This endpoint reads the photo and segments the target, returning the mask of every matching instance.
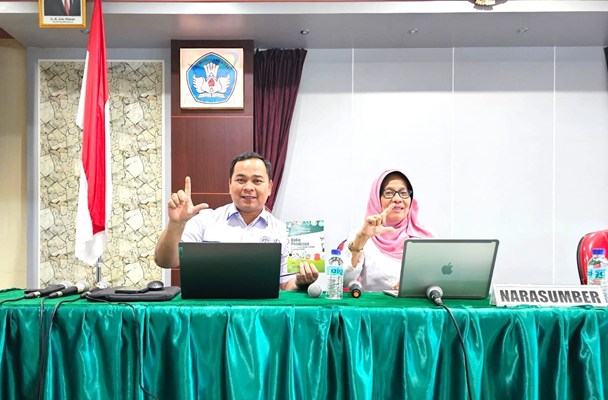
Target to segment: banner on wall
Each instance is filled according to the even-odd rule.
[[[105,250],[108,241],[107,226],[111,211],[112,188],[111,179],[109,96],[107,74],[106,51],[102,9],[100,0],[95,0],[82,86],[76,123],[83,130],[82,151],[82,159],[77,216],[75,254],[77,258],[90,265],[94,265]]]

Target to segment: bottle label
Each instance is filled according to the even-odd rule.
[[[344,272],[344,268],[340,266],[330,266],[328,267],[327,268],[327,273],[328,275],[339,276],[343,276]]]

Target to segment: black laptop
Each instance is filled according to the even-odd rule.
[[[220,243],[216,242],[188,243],[179,243],[180,271],[181,286],[183,299],[253,299],[278,298],[280,279],[281,255],[281,243]]]

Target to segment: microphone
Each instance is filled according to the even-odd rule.
[[[111,285],[106,281],[99,281],[94,287],[89,290],[85,292],[80,295],[80,298],[85,298],[88,294],[101,290],[107,289],[111,287]]]
[[[358,298],[361,296],[362,292],[362,286],[360,282],[356,280],[349,282],[348,288],[353,298]]]
[[[56,284],[55,285],[51,285],[46,288],[48,289],[59,290],[64,287],[63,286]],[[42,290],[39,288],[35,288],[37,289],[26,289],[24,290],[24,294],[28,294]]]
[[[83,280],[78,282],[73,286],[71,286],[65,289],[66,290],[61,290],[53,293],[49,295],[49,299],[54,298],[56,298],[66,296],[74,294],[78,294],[86,291],[89,290],[89,284],[85,281]]]
[[[39,289],[25,295],[25,299],[30,299],[34,298],[45,297],[59,290],[65,289],[73,285],[70,281],[63,281],[57,285],[53,285],[45,289]]]
[[[443,305],[442,299],[443,293],[442,289],[438,286],[432,285],[434,286],[429,286],[426,291],[427,298],[428,298],[433,301],[436,305],[441,306]]]
[[[308,291],[309,296],[313,298],[316,298],[320,297],[323,291],[322,286],[317,282],[313,282],[315,283],[310,284],[307,291]]]

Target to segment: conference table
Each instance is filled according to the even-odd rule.
[[[127,305],[94,303],[83,300],[62,304],[57,311],[49,338],[43,399],[149,399],[139,387],[139,354],[144,388],[161,399],[468,399],[462,348],[454,326],[447,312],[424,299],[397,299],[378,293],[364,293],[358,300],[347,295],[341,301],[313,298],[302,292],[281,292],[278,299],[258,300],[185,300],[180,297],[161,303],[133,303],[136,313]],[[589,307],[549,308],[531,307],[495,308],[486,300],[445,300],[462,331],[469,359],[471,385],[475,399],[601,399],[608,397],[608,315],[606,309]],[[0,399],[34,399],[36,394],[39,356],[40,299],[0,304]],[[57,300],[47,300],[44,305],[43,324],[47,326]],[[23,296],[23,291],[0,291],[0,301]]]

